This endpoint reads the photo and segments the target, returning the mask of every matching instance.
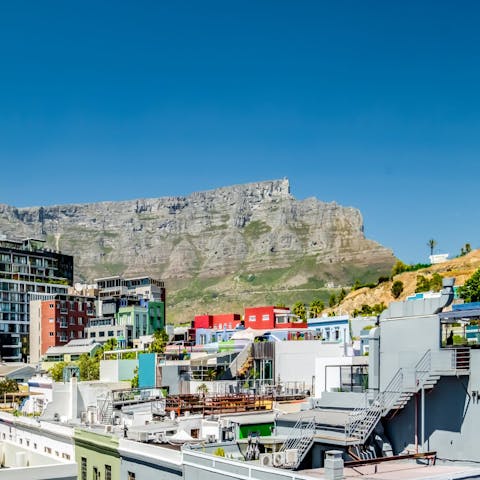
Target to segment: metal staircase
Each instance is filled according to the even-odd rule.
[[[368,438],[381,418],[386,415],[392,410],[397,410],[403,408],[414,394],[422,389],[432,389],[440,377],[432,367],[432,356],[429,349],[412,369],[408,369],[400,368],[387,386],[384,391],[378,393],[371,403],[369,407],[357,408],[350,413],[345,426],[345,431],[346,437],[349,441],[356,440],[359,444],[363,444]],[[465,360],[467,354],[462,352],[461,371],[468,371],[469,367],[469,361]],[[453,370],[459,370],[459,362],[455,360],[451,368]],[[458,353],[452,351],[452,358],[458,358]]]
[[[291,433],[282,446],[279,451],[284,453],[288,450],[296,450],[298,453],[293,457],[295,458],[293,462],[283,464],[284,468],[288,468],[293,470],[297,469],[303,459],[313,444],[316,427],[316,422],[315,417],[308,419],[303,418],[298,420],[293,428]]]
[[[245,374],[251,366],[253,362],[252,353],[252,344],[250,341],[238,354],[235,358],[231,363],[227,370],[226,374],[231,378],[236,378],[241,375]]]
[[[101,424],[111,424],[113,419],[113,396],[111,392],[108,392],[104,398],[100,398],[97,400],[98,406],[99,417],[98,419]]]

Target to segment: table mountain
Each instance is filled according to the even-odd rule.
[[[349,284],[356,278],[371,280],[390,270],[395,258],[392,251],[364,237],[362,216],[357,209],[323,202],[315,198],[298,200],[291,196],[288,179],[231,186],[184,196],[122,201],[21,208],[0,204],[0,233],[18,236],[44,236],[49,247],[75,256],[76,280],[89,281],[96,277],[117,274],[147,274],[166,280],[171,306],[175,306],[174,316],[179,318],[182,304],[191,309],[216,310],[254,302],[269,303],[288,299],[282,293],[297,291],[299,301],[318,296],[325,284]]]

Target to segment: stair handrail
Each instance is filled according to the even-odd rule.
[[[371,433],[382,416],[392,409],[399,400],[401,395],[405,393],[404,378],[404,368],[399,368],[385,389],[376,395],[368,407],[358,407],[351,412],[348,417],[345,426],[345,432],[346,436],[351,438],[355,437],[364,442]],[[414,368],[415,380],[415,388],[420,388],[429,377],[432,371],[431,350],[427,350],[416,364]]]
[[[431,351],[429,348],[424,354],[415,366],[415,384],[416,388],[421,388],[430,375],[432,370]]]
[[[233,377],[237,376],[241,366],[247,361],[251,354],[252,342],[248,342],[231,363],[229,369]]]

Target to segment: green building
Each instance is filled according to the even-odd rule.
[[[121,306],[115,316],[116,318],[116,324],[119,326],[133,326],[133,338],[138,338],[143,335],[148,335],[152,334],[157,330],[165,328],[165,309],[164,302],[154,301],[150,301],[146,302],[143,302],[139,305]]]
[[[106,435],[81,429],[75,429],[74,437],[75,449],[75,458],[78,465],[78,480],[116,480],[120,478],[120,468],[121,464],[119,450],[118,452],[119,439],[111,435]]]

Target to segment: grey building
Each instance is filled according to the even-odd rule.
[[[34,299],[45,299],[59,293],[66,294],[68,287],[73,281],[73,257],[43,248],[44,241],[35,239],[8,239],[4,236],[0,236],[0,356],[3,361],[13,361],[26,360],[28,355],[29,337],[29,300]]]

